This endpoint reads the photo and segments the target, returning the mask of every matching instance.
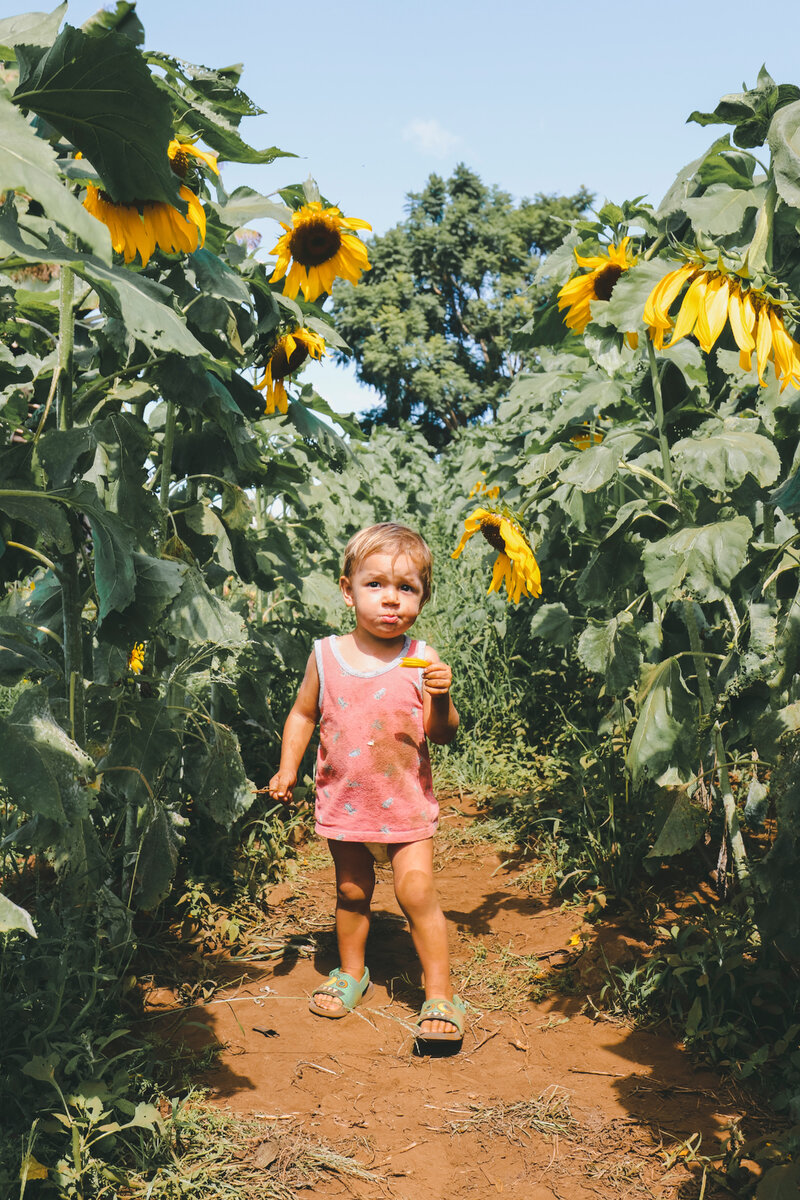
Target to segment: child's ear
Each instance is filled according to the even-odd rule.
[[[346,575],[342,575],[339,581],[339,585],[346,605],[350,607],[354,607],[354,599],[350,579]]]

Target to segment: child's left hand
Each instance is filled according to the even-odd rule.
[[[447,695],[450,691],[452,680],[452,672],[450,667],[442,661],[431,662],[424,670],[422,676],[424,689],[432,696],[438,696]]]

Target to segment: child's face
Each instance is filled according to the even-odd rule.
[[[349,577],[341,576],[340,585],[345,603],[354,609],[358,627],[369,634],[384,639],[394,638],[405,633],[413,624],[423,604],[423,587],[419,569],[407,554],[372,553],[363,559]]]

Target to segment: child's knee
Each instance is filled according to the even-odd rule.
[[[435,889],[432,878],[426,872],[418,870],[410,870],[395,881],[395,892],[398,902],[405,912],[426,911],[437,904]]]
[[[365,879],[352,879],[340,880],[337,885],[337,900],[340,907],[349,908],[359,908],[369,904],[374,888],[374,879],[363,878]]]

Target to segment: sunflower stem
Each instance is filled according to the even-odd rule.
[[[82,609],[79,564],[79,548],[84,532],[75,515],[70,513],[68,517],[72,536],[72,548],[61,556],[57,574],[61,585],[64,669],[65,687],[72,740],[82,746],[86,737],[84,694]],[[59,289],[59,321],[56,401],[57,423],[59,431],[69,431],[73,426],[74,285],[74,273],[70,267],[64,266],[61,271]],[[67,236],[68,247],[74,248],[76,241],[74,233]]]
[[[174,401],[168,401],[162,455],[160,475],[161,535],[162,544],[166,539],[168,527],[169,505],[169,492],[172,470],[172,462],[177,424],[177,410]]]
[[[749,914],[754,923],[754,908],[752,892],[752,884],[747,857],[737,813],[736,802],[732,790],[726,757],[726,752],[719,723],[714,724],[713,736],[723,805],[726,836],[733,861],[736,878],[746,899]]]
[[[670,489],[674,489],[674,482],[669,447],[664,428],[664,414],[663,397],[658,367],[652,340],[647,336],[648,356],[655,403],[655,413],[659,444],[661,452],[664,476],[664,480]]]
[[[57,411],[59,430],[67,430],[72,428],[73,422],[72,404],[73,394],[74,315],[73,310],[74,288],[74,274],[71,267],[65,266],[61,269],[59,293],[59,317]],[[73,249],[75,242],[75,234],[68,234],[67,243]]]
[[[703,715],[707,715],[713,707],[713,695],[703,650],[693,601],[685,600],[683,604],[683,616],[688,634],[696,671],[701,702],[701,711]]]

